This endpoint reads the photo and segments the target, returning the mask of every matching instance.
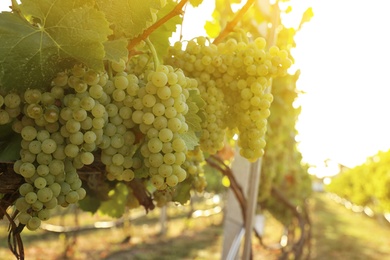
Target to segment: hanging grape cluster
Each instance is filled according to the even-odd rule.
[[[249,160],[254,161],[263,155],[265,144],[264,138],[267,127],[267,119],[270,114],[269,108],[273,98],[268,90],[271,85],[271,78],[279,76],[283,76],[292,63],[288,57],[288,53],[273,46],[266,50],[266,42],[264,38],[257,38],[250,42],[231,38],[224,42],[216,44],[210,43],[203,36],[187,42],[185,48],[181,42],[177,42],[169,49],[169,56],[166,60],[167,63],[180,68],[190,77],[197,79],[199,90],[206,104],[204,108],[206,119],[202,124],[202,131],[200,139],[201,149],[213,155],[223,147],[227,131],[238,134],[238,143],[241,155]]]

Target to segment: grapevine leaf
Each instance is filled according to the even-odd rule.
[[[0,141],[6,141],[9,137],[10,136],[14,133],[15,133],[12,128],[12,123],[12,122],[5,125],[0,125]]]
[[[300,28],[301,28],[303,24],[310,21],[314,15],[312,8],[313,7],[309,7],[303,14],[302,17],[299,27]]]
[[[22,137],[21,139],[21,135],[14,133],[10,135],[9,135],[7,139],[5,141],[1,142],[0,143],[0,161],[3,162],[10,162],[15,161],[20,158],[21,143]]]
[[[190,198],[191,197],[190,192],[192,185],[193,180],[189,178],[177,185],[175,193],[173,197],[173,201],[179,202],[181,204],[185,204]]]
[[[189,3],[194,7],[198,7],[201,3],[202,5],[203,0],[189,0]]]
[[[143,165],[142,167],[134,171],[135,175],[135,178],[144,178],[148,177],[149,173],[148,174],[148,169],[147,167]]]
[[[89,196],[87,195],[84,199],[78,202],[79,205],[82,210],[87,212],[91,212],[92,214],[96,213],[99,208],[101,204],[100,200],[94,197]]]
[[[207,34],[210,38],[215,38],[219,35],[221,31],[221,27],[219,23],[215,21],[206,21],[204,28]]]
[[[150,40],[153,44],[160,59],[165,56],[168,52],[168,48],[170,44],[169,38],[173,35],[171,34],[176,31],[176,26],[182,23],[182,18],[179,16],[175,16],[154,31],[149,37]],[[172,1],[168,1],[165,7],[159,11],[157,15],[158,19],[160,19],[169,13],[175,7],[176,3]]]
[[[104,44],[105,54],[105,60],[115,61],[119,61],[120,58],[126,57],[128,56],[128,52],[127,45],[128,43],[126,39],[122,38],[119,39],[105,42]]]
[[[117,1],[109,0],[95,0],[100,10],[102,10],[105,14],[107,19],[111,24],[114,31],[114,35],[117,37],[121,37],[124,36],[131,39],[139,35],[155,21],[156,15],[156,11],[161,8],[161,4],[160,0],[115,0]]]
[[[203,117],[202,119],[203,112],[201,112],[200,108],[203,108],[205,104],[204,100],[200,97],[199,91],[193,90],[189,90],[189,97],[187,100],[188,109],[188,113],[185,115],[186,121],[188,125],[190,131],[201,131],[201,124]]]
[[[197,145],[198,147],[199,143],[199,137],[197,137],[194,131],[188,131],[188,132],[180,134],[180,136],[184,141],[189,151],[190,150],[194,150]]]
[[[109,192],[108,197],[109,195],[109,200],[102,202],[99,208],[99,213],[110,216],[111,217],[118,218],[122,216],[124,212],[127,199],[128,191],[128,189],[126,185],[122,183],[118,183],[114,189]]]
[[[185,116],[186,122],[190,130],[197,132],[202,130],[201,124],[202,122],[201,118],[197,115],[197,113],[199,110],[199,109],[194,102],[187,102],[188,108],[188,112]]]
[[[107,40],[107,36],[112,33],[108,23],[105,19],[104,14],[94,8],[93,1],[83,1],[71,0],[67,1],[45,0],[38,1],[23,1],[20,7],[22,13],[31,23],[17,14],[4,12],[0,14],[0,39],[2,43],[0,49],[0,84],[6,89],[35,87],[48,85],[56,72],[64,69],[66,62],[71,60],[83,63],[92,69],[103,70],[103,59],[105,55],[103,43]]]

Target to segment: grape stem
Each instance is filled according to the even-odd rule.
[[[10,228],[8,236],[8,244],[11,251],[15,256],[17,260],[18,259],[23,260],[24,258],[24,249],[22,239],[20,235],[25,225],[21,224],[20,223],[17,227],[14,220],[16,216],[19,212],[15,211],[14,215],[12,217],[7,213],[8,212],[1,207],[0,208],[2,212],[5,216],[6,216],[10,223]]]
[[[164,24],[169,20],[177,15],[181,15],[183,12],[183,6],[189,1],[187,0],[181,0],[170,12],[155,23],[144,31],[142,34],[132,39],[129,43],[127,48],[130,51],[139,43],[143,40],[146,40],[151,33]]]
[[[239,10],[233,19],[234,20],[229,21],[221,33],[214,39],[213,44],[217,44],[221,42],[230,32],[232,32],[235,27],[239,21],[240,21],[243,16],[249,9],[253,4],[256,1],[254,0],[248,0],[244,6]]]
[[[154,69],[156,70],[157,68],[160,64],[159,58],[158,57],[157,52],[154,46],[148,37],[147,39],[146,37],[145,41],[149,48],[152,54],[153,59],[154,63]]]

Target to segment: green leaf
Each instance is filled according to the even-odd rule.
[[[194,150],[197,145],[198,147],[199,143],[199,137],[197,136],[196,135],[194,131],[188,131],[188,132],[181,134],[180,135],[180,136],[184,141],[189,151],[190,150]]]
[[[189,0],[189,3],[194,7],[198,7],[201,3],[202,5],[203,0]]]
[[[23,89],[50,86],[51,80],[59,70],[63,70],[69,61],[75,61],[80,62],[95,70],[103,70],[103,60],[105,53],[103,44],[112,32],[102,12],[95,9],[92,0],[87,1],[67,0],[69,1],[46,0],[29,1],[25,0],[20,6],[21,12],[31,23],[15,13],[0,13],[0,39],[1,43],[0,52],[0,85],[7,90],[15,88]]]
[[[0,125],[0,142],[2,141],[6,141],[11,135],[15,133],[12,128],[12,122],[9,123],[5,125]]]
[[[87,195],[84,199],[78,202],[79,205],[82,210],[87,212],[91,212],[92,214],[96,213],[99,208],[101,204],[101,201],[98,199],[94,197],[89,196]]]
[[[119,61],[120,58],[126,57],[128,56],[128,52],[127,45],[128,43],[126,39],[123,38],[115,40],[104,42],[105,56],[105,60],[115,61]]]
[[[108,197],[109,195],[109,200],[102,202],[99,208],[99,213],[110,216],[111,217],[118,218],[122,216],[124,212],[126,204],[128,192],[128,189],[126,185],[122,183],[117,183],[116,187],[112,190],[109,192]]]
[[[139,35],[147,28],[156,20],[156,13],[161,7],[161,0],[118,0],[114,1],[110,0],[95,0],[100,10],[105,13],[107,19],[111,24],[114,30],[114,34],[116,38],[124,36],[131,39]]]
[[[301,28],[303,24],[310,21],[314,15],[312,8],[313,7],[309,7],[303,14],[302,17],[299,27],[300,28]]]
[[[135,175],[135,178],[147,178],[149,176],[149,172],[147,167],[144,164],[142,167],[134,171]]]
[[[158,56],[160,60],[168,53],[168,48],[170,44],[169,38],[173,35],[171,34],[176,31],[177,25],[182,23],[182,18],[177,15],[169,20],[161,26],[154,31],[149,37],[149,38],[156,50]],[[158,19],[160,19],[166,15],[172,10],[173,10],[177,3],[170,0],[167,3],[165,7],[159,11],[157,15]]]
[[[215,38],[219,35],[221,31],[221,27],[219,23],[215,21],[206,21],[204,28],[207,34],[210,38]]]
[[[7,139],[4,141],[0,142],[0,161],[3,162],[12,162],[17,160],[20,158],[21,142],[22,139],[20,134],[14,133],[10,135],[9,135]]]
[[[189,129],[189,131],[194,131],[196,132],[201,131],[201,123],[204,118],[202,118],[203,114],[203,113],[200,108],[204,108],[205,104],[204,100],[201,97],[199,91],[198,91],[194,89],[193,90],[189,90],[189,97],[187,100],[188,109],[188,113],[185,116]]]
[[[191,195],[190,192],[192,185],[193,180],[191,179],[186,179],[186,180],[178,184],[176,188],[175,192],[173,196],[173,201],[179,202],[180,204],[184,204],[189,200],[190,200]]]

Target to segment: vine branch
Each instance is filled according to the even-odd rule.
[[[164,24],[169,20],[177,15],[181,15],[183,12],[183,6],[189,1],[187,0],[181,0],[170,12],[155,23],[144,31],[142,34],[134,38],[129,42],[128,47],[127,47],[129,51],[133,49],[137,44],[144,40],[153,32],[158,28]]]
[[[226,26],[223,30],[213,42],[213,44],[217,44],[219,43],[232,31],[239,21],[243,16],[249,9],[253,4],[256,1],[254,0],[248,0],[244,6],[239,10],[233,19],[234,20],[229,21]]]
[[[247,201],[245,197],[244,193],[241,187],[234,176],[232,171],[229,166],[228,166],[224,163],[222,159],[215,155],[213,155],[206,159],[206,160],[209,165],[214,168],[221,172],[224,175],[228,177],[231,187],[231,188],[237,199],[241,208],[244,223],[246,219],[246,215]],[[215,160],[216,162],[212,161]]]

